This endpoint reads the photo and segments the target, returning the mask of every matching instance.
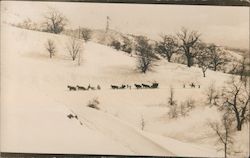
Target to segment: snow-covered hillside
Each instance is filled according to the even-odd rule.
[[[224,154],[216,150],[215,141],[207,124],[208,120],[219,120],[220,113],[214,108],[207,107],[202,103],[205,99],[205,91],[212,82],[218,87],[222,86],[230,77],[230,75],[218,72],[208,71],[205,79],[200,69],[195,67],[188,68],[184,65],[172,63],[162,60],[157,61],[157,67],[154,71],[142,74],[135,69],[136,59],[124,52],[119,52],[109,47],[93,42],[83,43],[82,64],[78,65],[77,61],[72,61],[66,47],[70,37],[63,35],[57,35],[21,29],[2,24],[1,29],[1,47],[1,151],[6,152],[72,153],[83,154],[104,154],[178,156],[218,157]],[[191,98],[196,101],[196,106],[189,116],[174,120],[170,120],[167,116],[168,111],[167,102],[170,87],[174,87],[176,100],[180,102]],[[142,83],[150,84],[155,81],[160,84],[158,89],[135,89],[111,90],[110,85],[114,85]],[[244,127],[243,133],[236,138],[242,140],[237,146],[243,156],[249,155],[249,141],[248,127]],[[80,85],[85,87],[89,85],[94,86],[100,85],[102,90],[76,91],[69,91],[66,86],[70,85],[74,86]],[[54,39],[56,47],[55,57],[51,58],[45,48],[45,44],[48,39]],[[87,107],[88,103],[96,97],[99,101],[99,110]],[[183,84],[188,85],[193,82],[201,88],[183,88]],[[77,115],[78,118],[67,118],[68,114]],[[145,124],[144,130],[141,130],[142,118]]]

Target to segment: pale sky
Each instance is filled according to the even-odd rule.
[[[106,20],[106,16],[111,17],[110,28],[126,33],[130,33],[147,35],[152,38],[157,39],[161,33],[170,34],[175,34],[182,26],[199,31],[202,35],[202,39],[206,42],[213,42],[217,44],[222,45],[240,48],[249,48],[249,7],[230,7],[208,6],[159,5],[145,4],[116,4],[94,3],[82,3],[60,2],[5,2],[2,1],[2,7],[7,9],[8,12],[14,13],[23,18],[29,18],[35,21],[41,21],[44,13],[48,10],[48,7],[52,7],[62,12],[69,19],[70,25],[69,27],[76,27],[81,26],[96,29],[105,29]]]

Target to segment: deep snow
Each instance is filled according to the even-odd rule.
[[[206,107],[203,102],[205,98],[205,90],[213,81],[219,89],[231,76],[220,72],[207,71],[207,77],[203,79],[201,70],[195,67],[189,68],[184,65],[166,62],[162,60],[157,62],[157,66],[154,71],[144,74],[139,73],[135,69],[136,60],[134,56],[130,56],[123,52],[117,51],[109,47],[92,42],[83,43],[82,63],[79,67],[77,61],[73,62],[67,52],[66,45],[70,38],[64,35],[57,35],[15,28],[2,23],[1,28],[1,52],[1,151],[8,152],[68,153],[93,154],[151,155],[172,156],[207,156],[215,157],[222,156],[222,152],[216,150],[215,141],[207,124],[208,120],[214,120],[219,119],[220,113],[214,108]],[[178,103],[189,98],[196,100],[196,108],[186,117],[171,121],[167,116],[168,109],[167,102],[170,86],[175,89],[175,97]],[[138,90],[134,89],[116,90],[110,88],[111,83],[115,85],[141,83],[151,83],[155,81],[160,83],[159,89],[150,89]],[[240,156],[249,156],[249,140],[248,127],[244,127],[243,133],[235,137],[242,143],[236,144],[241,152]],[[102,90],[88,91],[68,91],[67,85],[78,85],[86,86],[90,84],[95,87],[99,84]],[[49,38],[55,41],[57,50],[54,58],[50,59],[44,45]],[[98,98],[100,110],[92,109],[86,106],[94,98]],[[192,81],[202,88],[183,88],[184,83],[187,87]],[[78,115],[78,119],[70,119],[66,116],[71,113]],[[142,117],[145,121],[145,130],[140,130]]]

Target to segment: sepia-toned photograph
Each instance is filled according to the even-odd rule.
[[[218,6],[123,3],[24,1],[1,1],[1,63],[0,128],[0,152],[7,157],[11,157],[15,154],[53,154],[76,155],[80,156],[89,155],[156,157],[226,157],[242,158],[249,157],[250,86],[249,22],[249,6]]]

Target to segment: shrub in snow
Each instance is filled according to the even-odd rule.
[[[48,39],[45,45],[46,48],[49,53],[50,57],[51,59],[53,55],[54,57],[56,50],[56,48],[53,40],[49,39]]]
[[[95,98],[91,100],[90,100],[87,106],[91,108],[93,108],[99,110],[101,109],[97,106],[100,104],[100,103],[98,99],[99,98]]]
[[[29,18],[28,18],[23,21],[17,24],[14,24],[14,26],[25,29],[31,30],[35,30],[40,31],[41,30],[40,26],[41,27],[40,25],[34,22]]]
[[[174,98],[174,90],[171,86],[170,91],[170,97],[168,99],[168,104],[171,106],[176,105],[176,100]]]
[[[175,101],[174,104],[169,106],[169,110],[168,114],[169,118],[174,119],[172,118],[176,118],[180,116],[188,116],[188,114],[195,106],[195,100],[191,99],[189,99],[185,100],[186,101],[180,103],[180,105],[178,105]]]
[[[82,28],[81,30],[81,34],[82,38],[86,41],[84,42],[88,42],[91,38],[92,32],[91,30],[86,28]]]
[[[194,108],[195,104],[195,100],[191,98],[190,98],[186,100],[185,103],[188,109],[190,109],[190,110]]]
[[[185,117],[186,116],[188,115],[189,110],[184,102],[183,101],[180,105],[180,115]]]
[[[113,40],[111,43],[111,47],[117,50],[120,50],[121,48],[121,43],[117,40]]]
[[[169,107],[169,111],[168,114],[169,118],[173,119],[178,117],[179,113],[178,111],[178,107],[175,103],[175,105],[173,105]]]
[[[132,51],[132,46],[133,44],[129,38],[125,37],[123,37],[123,42],[124,42],[122,46],[121,47],[122,51],[123,51],[130,54]]]

